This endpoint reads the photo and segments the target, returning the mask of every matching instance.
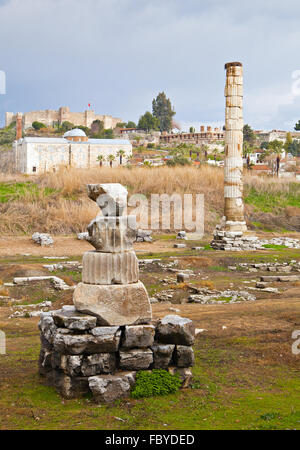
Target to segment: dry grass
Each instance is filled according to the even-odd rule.
[[[206,288],[212,290],[216,289],[215,288],[215,286],[213,282],[208,280],[201,280],[198,284],[199,287]]]
[[[104,167],[100,169],[63,169],[57,173],[50,174],[40,177],[39,183],[43,186],[59,190],[65,195],[71,195],[79,192],[83,192],[85,185],[89,183],[102,183],[117,182],[127,186],[129,189],[130,193],[142,193],[146,195],[153,193],[194,193],[205,192],[210,189],[219,191],[222,195],[223,177],[223,170],[216,168],[212,168],[208,166],[204,166],[200,168],[190,167],[179,167],[171,168],[167,167],[147,168],[135,168],[129,169],[120,167],[114,168]]]
[[[295,180],[290,181],[286,179],[279,178],[275,178],[264,176],[251,175],[251,172],[247,172],[244,177],[245,190],[248,190],[254,187],[257,192],[271,194],[284,193],[288,194],[290,190],[290,186],[292,182],[295,182]]]
[[[192,194],[201,193],[205,194],[205,222],[206,230],[212,230],[222,215],[223,207],[223,169],[204,165],[200,167],[183,167],[133,168],[129,169],[124,167],[111,168],[107,167],[91,169],[63,169],[58,172],[32,177],[22,175],[0,174],[0,183],[5,183],[31,181],[39,186],[38,194],[30,191],[24,193],[21,199],[16,199],[0,205],[1,218],[0,223],[0,233],[30,233],[36,231],[50,232],[56,234],[84,231],[88,223],[98,212],[98,208],[86,195],[86,183],[102,183],[117,182],[127,186],[129,194],[143,194],[149,197],[150,194],[175,193],[183,194],[188,193]],[[285,180],[280,180],[254,176],[249,173],[245,175],[245,191],[253,187],[260,192],[287,192],[290,184]],[[50,195],[46,193],[45,188],[54,190]]]
[[[0,286],[0,296],[5,296],[3,297],[9,296],[9,291],[6,287],[2,286]]]

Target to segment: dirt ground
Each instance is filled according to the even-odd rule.
[[[169,314],[177,314],[192,319],[201,332],[197,337],[195,346],[196,364],[193,370],[195,381],[192,388],[171,397],[159,399],[131,400],[111,408],[96,409],[92,404],[75,401],[62,401],[52,388],[47,387],[37,373],[37,363],[39,348],[38,318],[9,318],[15,306],[0,302],[0,329],[6,333],[7,350],[6,355],[0,355],[0,429],[67,429],[71,419],[74,429],[88,428],[93,429],[159,429],[167,423],[166,429],[204,429],[208,428],[263,429],[300,428],[300,356],[292,353],[292,332],[300,329],[300,282],[280,283],[271,283],[280,290],[279,294],[255,292],[257,300],[234,304],[217,304],[207,305],[186,303],[190,285],[197,286],[209,282],[215,289],[233,289],[253,283],[262,274],[243,271],[230,272],[227,267],[241,262],[286,261],[300,261],[300,250],[270,250],[263,252],[244,252],[240,254],[206,250],[199,252],[191,251],[192,243],[188,243],[188,249],[174,249],[175,240],[160,239],[151,244],[145,243],[136,244],[135,249],[139,258],[161,258],[166,263],[176,259],[180,269],[192,269],[195,274],[188,285],[176,283],[176,274],[152,264],[141,269],[140,276],[151,296],[172,287],[178,295],[178,301],[152,304],[154,320]],[[42,256],[67,256],[80,261],[82,253],[91,248],[87,242],[79,241],[73,237],[56,237],[53,248],[42,248],[32,243],[28,237],[0,239],[0,277],[3,282],[11,282],[14,276],[50,274],[43,266],[47,261]],[[8,287],[9,295],[24,304],[49,299],[53,310],[64,304],[72,304],[72,291],[57,292],[47,283],[20,288]],[[54,272],[69,284],[75,284],[82,278],[79,270],[62,270]],[[115,416],[124,417],[124,422],[115,420]]]
[[[82,255],[83,252],[91,250],[91,246],[88,242],[79,240],[74,236],[58,236],[54,237],[54,246],[42,247],[34,243],[28,236],[24,237],[16,236],[9,236],[7,237],[0,237],[0,256],[8,256],[28,254],[38,256],[65,256]],[[159,241],[151,243],[135,243],[135,250],[137,253],[150,252],[161,252],[168,251],[173,248],[170,246],[170,242],[166,241]]]

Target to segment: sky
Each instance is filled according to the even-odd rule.
[[[209,125],[218,126],[224,124],[224,89],[225,79],[224,62],[241,61],[244,67],[244,121],[256,129],[280,129],[291,130],[300,118],[300,62],[299,53],[300,31],[300,2],[296,0],[253,0],[247,3],[239,0],[32,0],[0,0],[0,70],[6,75],[6,92],[0,94],[0,126],[4,125],[5,111],[23,112],[42,109],[57,109],[61,106],[69,106],[72,112],[88,110],[88,102],[98,114],[107,114],[136,122],[143,113],[152,108],[152,99],[161,91],[166,92],[176,112],[175,120],[185,129],[191,126]]]

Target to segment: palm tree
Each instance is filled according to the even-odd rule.
[[[109,154],[111,155],[108,155],[107,160],[109,161],[110,165],[111,168],[113,165],[113,161],[115,160],[115,156],[113,154]]]
[[[121,149],[122,150],[119,150],[117,154],[119,157],[120,161],[120,165],[122,165],[122,159],[125,154],[125,151]]]
[[[201,149],[204,154],[204,155],[205,160],[207,160],[208,153],[209,147],[210,146],[202,144]]]
[[[104,155],[100,155],[97,157],[97,161],[101,162],[100,163],[100,167],[102,167],[103,162],[104,158]]]

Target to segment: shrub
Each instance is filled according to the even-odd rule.
[[[65,121],[61,124],[60,129],[62,132],[66,132],[71,130],[74,129],[75,125],[72,123],[68,121]]]
[[[13,142],[16,138],[16,133],[14,128],[8,127],[1,130],[0,131],[0,145],[8,144],[12,144]]]
[[[133,390],[132,389],[131,396],[134,398],[150,397],[153,396],[166,395],[171,393],[175,393],[181,386],[181,381],[178,375],[171,375],[168,371],[160,369],[155,369],[151,372],[139,371],[136,376],[136,383]]]
[[[42,123],[38,121],[35,121],[32,123],[32,127],[36,130],[40,130],[42,128],[46,128],[46,126]]]
[[[172,159],[167,161],[167,165],[169,166],[173,166],[180,165],[180,166],[189,165],[191,164],[190,160],[183,156],[176,156]]]

